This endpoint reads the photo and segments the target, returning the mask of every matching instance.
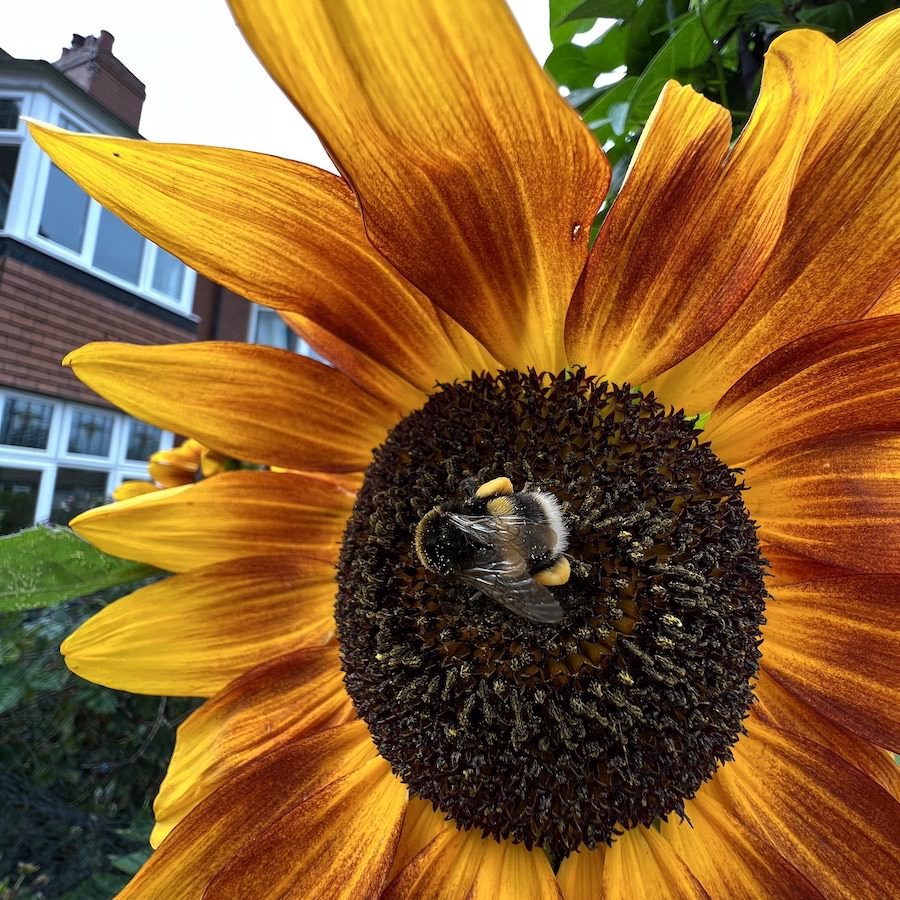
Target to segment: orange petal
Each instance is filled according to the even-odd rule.
[[[237,22],[270,74],[307,117],[359,196],[369,238],[411,281],[473,334],[506,367],[559,369],[565,364],[561,331],[566,307],[585,262],[589,227],[608,186],[608,165],[595,141],[534,60],[509,11],[500,0],[435,0],[372,5],[366,0],[293,2],[289,0],[230,0]]]
[[[852,575],[772,588],[774,600],[767,604],[762,653],[766,671],[790,692],[833,721],[881,747],[900,749],[900,719],[897,715],[897,691],[900,684],[897,667],[897,636],[900,632],[900,577],[887,575]]]
[[[640,382],[667,369],[707,341],[745,298],[762,270],[780,234],[799,161],[836,76],[836,45],[818,32],[796,30],[780,36],[767,52],[759,100],[748,124],[732,152],[728,150],[732,127],[727,111],[675,82],[668,83],[641,137],[631,169],[592,250],[588,267],[566,323],[566,345],[570,359],[619,381]]]
[[[761,540],[813,558],[826,564],[864,572],[900,572],[900,560],[896,551],[900,543],[900,438],[878,433],[832,437],[784,446],[749,464],[745,475],[752,488],[743,495],[749,511],[760,527],[759,534]]]
[[[615,839],[611,847],[600,846],[594,851],[581,850],[568,856],[560,866],[558,877],[565,900],[596,900],[597,896],[609,900],[657,900],[662,897],[671,898],[707,898],[704,890],[672,848],[654,829],[641,827],[631,829]]]
[[[352,494],[320,477],[303,474],[254,471],[225,472],[193,485],[160,491],[88,511],[72,520],[71,525],[79,535],[107,553],[177,572],[230,559],[255,555],[293,554],[335,560],[346,521],[352,507]]]
[[[900,357],[900,316],[888,316],[829,327],[802,337],[771,354],[742,376],[715,406],[705,432],[719,458],[736,467],[785,444],[830,434],[893,430],[900,427],[900,382],[897,378],[897,361]]]
[[[765,586],[771,591],[774,587],[821,578],[853,574],[850,570],[826,565],[809,557],[792,553],[780,546],[761,542],[761,554],[768,562],[768,577]]]
[[[764,657],[755,688],[757,699],[754,709],[756,716],[768,725],[793,732],[813,741],[840,756],[877,782],[894,796],[900,798],[900,769],[887,754],[864,739],[846,730],[821,714],[780,685],[767,671],[764,646]]]
[[[894,279],[881,295],[875,304],[871,307],[866,315],[867,318],[900,314],[900,277]]]
[[[81,625],[61,646],[70,670],[91,681],[135,693],[172,696],[212,696],[235,678],[254,667],[297,648],[323,643],[333,632],[334,569],[330,564],[294,556],[233,559],[157,582],[112,603]]]
[[[686,820],[680,820],[674,812],[660,826],[660,834],[667,841],[710,897],[719,898],[773,898],[804,897],[812,894],[811,885],[758,834],[736,818],[707,791],[701,790],[695,799],[684,801]]]
[[[446,816],[433,808],[431,802],[412,795],[409,800],[402,831],[387,880],[388,884],[423,850],[439,835],[457,830],[455,824],[448,822]]]
[[[371,461],[371,451],[383,441],[389,427],[399,419],[401,411],[367,395],[336,369],[287,351],[239,343],[206,341],[152,347],[113,343],[92,343],[68,355],[64,361],[86,385],[133,416],[176,433],[188,434],[215,450],[248,462],[338,472],[364,470]],[[197,470],[199,463],[183,463]]]
[[[266,755],[245,766],[195,808],[168,837],[119,896],[125,899],[154,897],[165,898],[200,897],[216,875],[272,824],[315,793],[358,769],[377,756],[364,722],[358,720],[307,737]]]
[[[329,785],[291,809],[250,842],[211,882],[204,897],[243,900],[249,897],[298,898],[302,900],[353,900],[378,896],[388,871],[399,836],[407,801],[406,787],[391,773],[389,764],[379,757]]]
[[[896,54],[900,39],[900,15],[892,14],[873,21],[838,45],[839,74],[835,88],[817,119],[799,167],[784,226],[764,272],[745,302],[706,346],[660,380],[649,385],[669,402],[697,411],[709,409],[739,375],[785,343],[823,326],[862,318],[898,273],[900,212],[896,199],[900,190],[900,133],[895,126],[896,110],[900,104],[900,83],[896,71]],[[900,311],[885,304],[880,314]]]
[[[447,380],[468,375],[469,361],[461,359],[430,302],[368,244],[354,199],[344,180],[307,165],[251,152],[187,145],[176,145],[74,133],[31,123],[32,136],[55,162],[101,203],[152,240],[216,282],[253,301],[307,317],[373,362],[376,385],[387,386],[415,408],[437,378]]]
[[[742,737],[734,749],[735,759],[720,770],[715,777],[739,818],[751,825],[819,891],[827,897],[875,898],[884,896],[884,886],[900,883],[900,867],[896,854],[896,836],[900,831],[900,806],[884,789],[840,757],[801,736],[773,728],[756,719],[748,723],[749,734]]]
[[[255,667],[236,679],[191,715],[178,729],[175,748],[166,775],[154,803],[156,823],[150,842],[156,846],[193,807],[232,775],[239,767],[271,750],[312,733],[350,721],[357,715],[345,690],[337,647],[329,646],[300,650]]]

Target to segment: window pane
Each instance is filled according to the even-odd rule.
[[[144,238],[111,212],[103,208],[101,212],[93,263],[95,266],[136,284],[139,279],[144,243]]]
[[[71,426],[68,443],[68,452],[73,453],[100,456],[108,456],[110,450],[113,422],[113,418],[110,414],[80,410],[75,410],[72,415]]]
[[[157,248],[152,283],[154,289],[175,299],[181,299],[182,288],[184,279],[185,266],[181,261],[161,248]]]
[[[15,446],[43,449],[47,447],[53,409],[52,405],[29,399],[9,397],[4,405],[2,424],[0,424],[0,443]]]
[[[18,126],[20,111],[21,113],[21,100],[12,98],[0,98],[0,130],[16,130]]]
[[[9,534],[31,526],[34,522],[35,512],[41,476],[40,471],[0,467],[0,534]]]
[[[131,420],[126,455],[126,459],[145,461],[149,459],[150,455],[159,449],[162,433],[160,429],[143,422]]]
[[[256,327],[253,342],[283,349],[292,349],[294,337],[293,333],[274,309],[259,308],[256,320]]]
[[[4,228],[14,179],[19,152],[19,145],[0,145],[0,229]]]
[[[39,235],[80,253],[83,241],[89,198],[72,180],[54,165],[51,165],[39,229]]]
[[[53,495],[50,522],[56,524],[65,524],[81,512],[107,503],[107,487],[108,473],[68,468],[58,468]]]

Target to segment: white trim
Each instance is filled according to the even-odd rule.
[[[8,399],[17,398],[43,403],[53,407],[46,449],[31,448],[0,444],[0,467],[41,472],[35,511],[35,522],[46,521],[51,513],[58,469],[76,469],[107,474],[106,487],[107,495],[124,480],[148,480],[147,461],[130,460],[126,456],[130,423],[136,420],[122,412],[23,391],[0,388],[0,422]],[[106,457],[72,453],[67,450],[73,414],[77,409],[112,416],[113,424],[109,452]],[[174,443],[174,436],[171,432],[161,431],[159,450],[171,449]]]

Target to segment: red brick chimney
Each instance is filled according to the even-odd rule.
[[[109,110],[137,130],[139,125],[143,103],[146,95],[145,86],[112,52],[114,36],[103,29],[99,38],[92,36],[73,35],[70,48],[64,48],[60,59],[53,63],[56,68],[81,87]]]

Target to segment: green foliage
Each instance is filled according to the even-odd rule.
[[[129,584],[148,577],[157,572],[153,567],[107,555],[81,539],[67,528],[39,526],[0,538],[0,611],[21,610],[53,605],[118,585]]]
[[[831,2],[824,0],[550,0],[551,37],[554,48],[545,63],[546,70],[567,92],[567,99],[581,114],[605,150],[613,167],[613,184],[601,214],[605,214],[620,187],[638,139],[665,83],[671,79],[694,89],[731,110],[735,137],[748,119],[758,93],[764,54],[777,35],[796,27],[817,28],[838,41],[877,16],[897,6],[890,0],[862,0]],[[604,31],[584,47],[579,36],[591,30],[604,18],[610,20]]]
[[[118,892],[150,852],[147,840],[152,823],[150,806],[174,744],[174,728],[194,706],[194,701],[130,695],[91,684],[69,673],[58,651],[59,643],[81,622],[125,590],[120,588],[96,597],[35,611],[0,614],[0,900],[62,897],[72,900],[105,900]]]

